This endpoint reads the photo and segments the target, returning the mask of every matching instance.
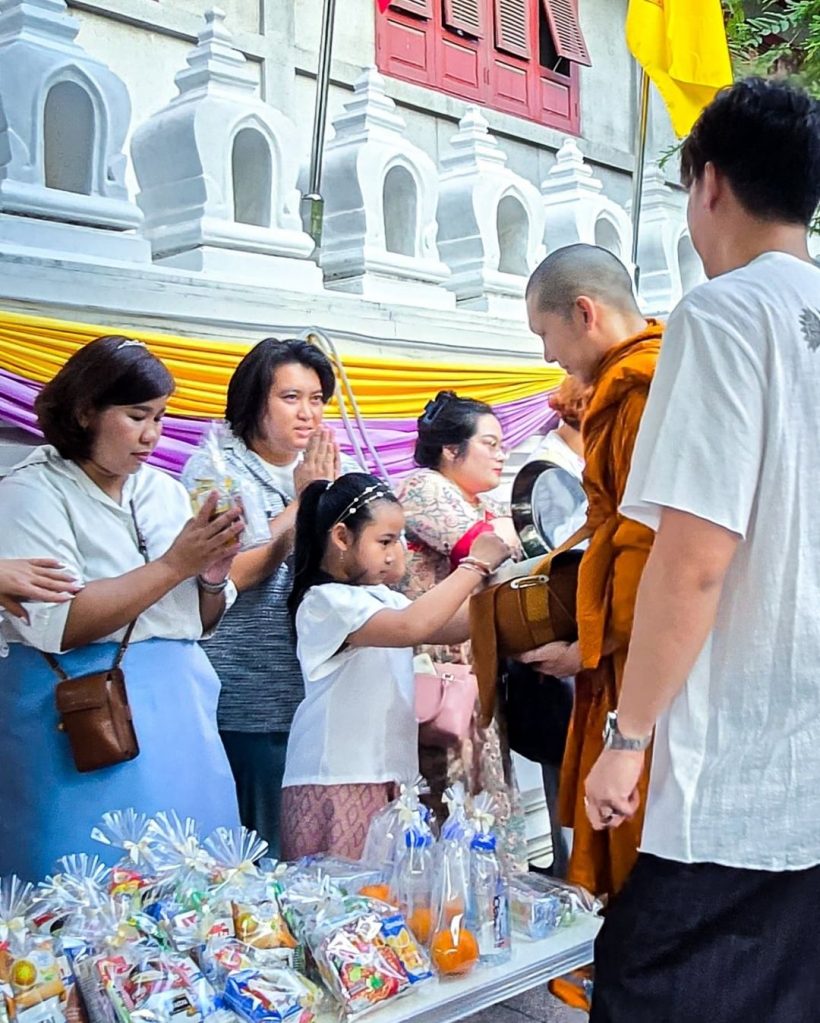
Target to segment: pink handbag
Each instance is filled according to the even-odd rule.
[[[422,744],[432,746],[452,746],[468,737],[478,695],[478,684],[475,676],[467,665],[434,662],[435,673],[415,673],[415,707],[419,728],[419,739]]]

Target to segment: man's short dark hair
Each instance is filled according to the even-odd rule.
[[[239,437],[248,445],[258,436],[262,421],[266,413],[269,395],[276,371],[281,365],[299,364],[316,372],[320,382],[323,402],[327,403],[335,391],[335,378],[332,365],[325,355],[314,345],[306,340],[266,338],[253,347],[245,356],[234,371],[228,386],[225,417],[234,434]]]
[[[582,243],[576,243],[558,249],[548,255],[531,275],[526,288],[527,299],[534,294],[538,310],[569,317],[577,299],[583,295],[625,312],[640,313],[634,293],[632,280],[626,266],[611,252],[603,247]]]
[[[748,78],[721,91],[703,111],[681,149],[681,180],[687,188],[700,179],[708,162],[727,178],[736,197],[748,213],[767,221],[809,225],[820,200],[820,105],[804,91],[781,81]]]
[[[173,393],[176,383],[165,365],[141,343],[118,335],[100,337],[90,342],[73,354],[53,379],[45,385],[35,400],[35,410],[40,428],[47,442],[53,445],[64,458],[80,462],[91,456],[95,433],[92,427],[81,425],[80,418],[113,406],[130,406],[144,403]]]

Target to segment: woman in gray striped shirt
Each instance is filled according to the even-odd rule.
[[[273,855],[278,855],[280,797],[288,734],[293,715],[304,694],[301,671],[296,657],[293,624],[286,605],[292,584],[290,559],[299,494],[315,479],[335,479],[342,472],[359,468],[351,460],[342,458],[330,430],[322,427],[323,409],[333,394],[335,381],[331,364],[316,347],[305,341],[264,339],[241,360],[229,384],[225,417],[234,434],[226,446],[227,463],[234,477],[252,480],[263,495],[271,533],[269,545],[236,556],[230,575],[240,594],[214,637],[203,645],[223,684],[218,709],[218,725],[237,785],[241,821],[268,841]],[[191,485],[191,470],[186,466],[182,482]]]

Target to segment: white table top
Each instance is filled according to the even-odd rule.
[[[594,940],[602,922],[599,918],[582,917],[550,937],[538,942],[514,938],[512,960],[501,966],[477,969],[470,976],[442,981],[432,981],[379,1009],[368,1013],[364,1019],[373,1023],[453,1023],[481,1010],[527,991],[569,971],[592,962]],[[337,1016],[320,1016],[321,1023],[329,1023]]]

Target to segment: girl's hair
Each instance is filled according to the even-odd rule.
[[[440,467],[444,447],[456,446],[459,459],[464,456],[469,440],[475,435],[479,418],[484,415],[495,415],[492,407],[485,403],[473,399],[460,397],[452,391],[440,391],[432,401],[428,402],[422,415],[417,422],[418,435],[414,455],[415,463],[421,467],[436,469]]]
[[[321,571],[320,566],[326,552],[329,532],[337,523],[343,523],[356,539],[367,524],[373,520],[372,506],[375,501],[382,500],[398,504],[398,500],[388,486],[376,476],[360,472],[343,474],[334,483],[324,480],[313,481],[301,494],[297,515],[294,560],[294,584],[289,600],[289,609],[294,616],[306,592],[317,580]]]
[[[335,378],[332,364],[316,346],[307,341],[299,339],[280,340],[273,338],[266,338],[254,346],[243,358],[232,375],[228,388],[225,417],[233,433],[249,445],[259,433],[261,423],[266,413],[270,391],[278,367],[289,364],[298,364],[314,371],[319,379],[323,402],[327,403],[333,395],[335,387]]]
[[[141,342],[117,335],[100,337],[90,342],[73,354],[52,380],[43,387],[35,402],[35,409],[40,427],[46,440],[66,459],[81,461],[90,457],[95,437],[94,430],[80,421],[83,416],[114,406],[127,406],[139,404],[173,393],[176,383],[165,365]]]
[[[586,407],[592,392],[592,388],[580,382],[576,377],[566,376],[558,388],[548,399],[548,406],[558,414],[565,423],[576,430],[580,430]]]

